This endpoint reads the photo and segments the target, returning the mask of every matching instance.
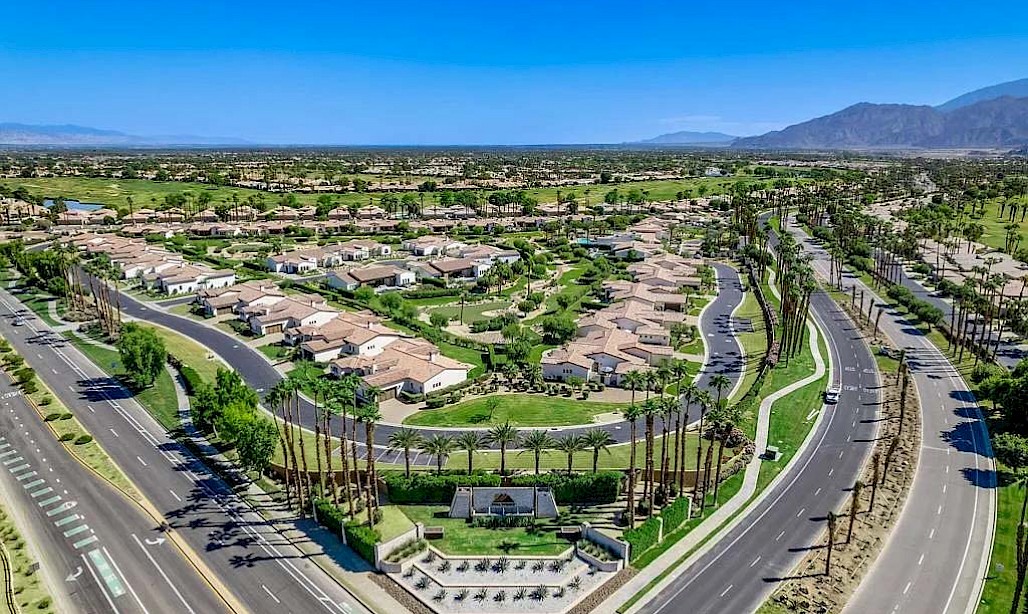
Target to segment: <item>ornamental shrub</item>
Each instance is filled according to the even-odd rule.
[[[440,475],[425,473],[417,473],[408,478],[401,472],[381,472],[382,478],[387,487],[390,501],[396,504],[450,504],[458,486],[484,486],[495,487],[501,484],[500,476],[493,474],[477,473],[472,475],[449,473]]]
[[[668,533],[676,529],[684,523],[687,518],[691,500],[686,497],[680,497],[660,512],[660,516],[664,522],[664,532]]]
[[[381,540],[378,531],[358,522],[351,521],[344,524],[344,531],[347,545],[350,547],[368,562],[374,564],[375,562],[375,545]]]
[[[660,521],[659,517],[654,516],[639,525],[634,529],[629,529],[623,533],[623,539],[631,545],[631,560],[634,561],[647,550],[653,547],[659,542],[660,532]]]

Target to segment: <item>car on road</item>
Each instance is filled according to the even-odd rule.
[[[13,322],[13,326],[23,326],[25,323],[24,319],[20,318],[16,318]]]
[[[825,395],[825,400],[826,404],[834,404],[838,403],[841,390],[840,386],[831,386],[826,390]]]

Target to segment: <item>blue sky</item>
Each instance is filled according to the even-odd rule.
[[[385,144],[510,144],[623,142],[678,130],[718,130],[735,134],[755,134],[831,112],[860,101],[936,104],[978,87],[1028,76],[1028,4],[1021,2],[786,2],[512,1],[446,2],[203,2],[37,1],[4,3],[5,26],[0,37],[0,122],[73,123],[140,134],[225,135],[263,143]]]

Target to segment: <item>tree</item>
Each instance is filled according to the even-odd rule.
[[[365,394],[370,402],[359,410],[358,416],[365,426],[366,472],[366,488],[368,519],[368,526],[374,525],[374,511],[378,504],[377,489],[377,482],[375,470],[374,433],[376,422],[380,420],[382,416],[377,403],[377,391],[370,389]]]
[[[450,320],[449,316],[437,311],[431,312],[429,317],[431,325],[435,327],[440,329],[445,328],[448,324]]]
[[[587,445],[585,440],[582,436],[569,434],[557,439],[552,448],[565,454],[567,461],[567,471],[569,476],[572,474],[574,454],[583,451],[587,449]]]
[[[1026,574],[1028,570],[1028,539],[1026,539],[1026,529],[1025,520],[1028,509],[1028,488],[1024,488],[1024,483],[1028,477],[1028,438],[1010,433],[1002,433],[993,437],[992,444],[995,456],[998,461],[1012,472],[1016,481],[1021,482],[1024,492],[1022,503],[1021,513],[1016,536],[1016,567],[1017,579],[1010,612],[1016,614],[1021,600]]]
[[[468,467],[467,471],[470,476],[473,472],[473,459],[474,455],[482,445],[482,438],[476,431],[464,431],[456,440],[457,447],[467,453]]]
[[[152,328],[144,327],[134,323],[127,323],[117,343],[120,360],[128,375],[136,386],[143,388],[153,385],[164,366],[167,359],[167,354],[163,340],[156,333]]]
[[[854,525],[856,516],[859,512],[860,502],[860,498],[864,485],[862,481],[858,480],[854,484],[851,493],[851,502],[846,542],[847,544],[851,542]]]
[[[390,434],[389,439],[389,445],[392,450],[402,450],[404,454],[405,468],[405,475],[409,478],[411,473],[410,464],[410,452],[412,448],[417,448],[422,445],[424,440],[418,432],[408,428],[402,428]]]
[[[260,473],[264,471],[270,462],[275,446],[279,439],[278,430],[272,421],[258,416],[252,416],[238,432],[235,443],[240,463],[245,470]]]
[[[505,475],[505,457],[507,448],[516,446],[520,437],[518,429],[511,424],[509,420],[503,424],[495,426],[489,430],[485,440],[491,444],[498,445],[500,450],[500,476]]]
[[[834,511],[829,511],[826,517],[827,529],[827,543],[826,541],[827,554],[825,568],[825,575],[830,577],[832,555],[834,548],[834,536],[836,528],[837,516]]]
[[[537,476],[540,472],[540,458],[542,453],[547,450],[553,448],[554,444],[554,440],[544,431],[532,430],[521,441],[522,452],[532,452],[534,457],[534,471]]]
[[[598,460],[600,451],[607,451],[609,455],[609,446],[616,443],[609,433],[602,429],[591,429],[584,434],[584,442],[587,448],[593,449],[592,470],[595,474],[598,470]]]
[[[425,452],[435,457],[437,468],[437,473],[441,474],[443,466],[450,455],[457,449],[457,445],[452,437],[440,435],[434,435],[425,442],[422,449]]]
[[[578,327],[574,319],[567,315],[561,315],[559,316],[548,316],[542,320],[541,325],[544,334],[545,342],[551,344],[562,344],[574,339],[577,334]]]
[[[732,383],[728,377],[722,373],[718,373],[711,378],[710,384],[717,392],[716,404],[720,405],[724,389],[728,388]]]
[[[634,404],[634,398],[629,407],[622,410],[622,414],[625,419],[630,425],[630,447],[629,474],[627,493],[628,516],[630,529],[635,527],[635,505],[634,501],[635,491],[637,425],[638,419],[642,414],[642,409]],[[628,376],[638,372],[629,372]]]

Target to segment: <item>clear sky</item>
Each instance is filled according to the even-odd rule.
[[[755,134],[828,113],[860,101],[936,104],[978,87],[1028,76],[1028,2],[879,0],[784,2],[514,0],[351,2],[177,0],[165,2],[11,0],[3,3],[0,33],[0,122],[71,123],[144,135],[173,134],[233,136],[261,143],[378,144],[517,144],[623,142],[679,130],[716,130],[739,135]]]

